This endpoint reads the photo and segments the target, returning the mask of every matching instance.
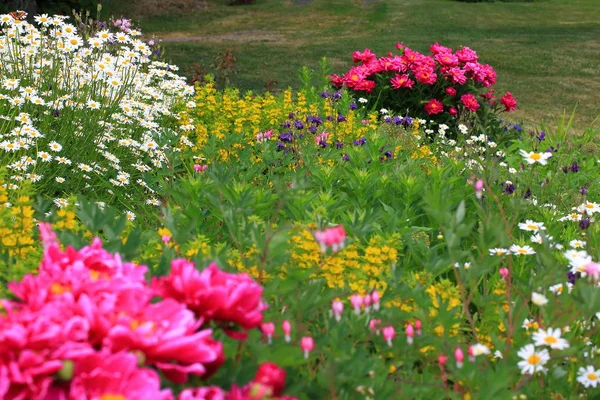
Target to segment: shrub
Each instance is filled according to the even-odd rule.
[[[455,52],[451,49],[436,43],[430,47],[432,55],[426,56],[399,43],[395,46],[400,50],[400,55],[389,54],[385,57],[378,58],[368,49],[353,54],[353,61],[361,64],[351,68],[344,76],[333,75],[329,78],[336,87],[346,87],[366,102],[373,111],[379,108],[388,109],[401,115],[406,114],[416,117],[432,119],[437,122],[456,126],[460,121],[474,124],[474,120],[484,121],[482,125],[487,125],[496,113],[502,110],[507,112],[516,109],[516,102],[509,91],[498,101],[492,87],[496,82],[496,71],[489,65],[479,63],[477,53],[465,46]]]

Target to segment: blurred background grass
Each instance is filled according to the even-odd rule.
[[[251,6],[228,6],[228,0],[113,0],[105,4],[105,12],[130,17],[139,22],[147,38],[154,36],[161,39],[167,58],[184,69],[196,65],[210,71],[215,56],[226,49],[235,56],[238,73],[231,78],[231,84],[243,89],[264,90],[268,81],[276,81],[279,89],[299,86],[298,70],[303,64],[318,71],[321,57],[326,56],[333,65],[333,72],[342,73],[351,65],[351,52],[368,47],[379,55],[395,50],[395,43],[401,41],[413,49],[425,52],[434,41],[455,48],[465,45],[477,50],[482,62],[491,64],[498,72],[498,91],[512,91],[519,102],[518,112],[512,117],[528,122],[552,121],[565,111],[570,112],[577,106],[577,126],[589,126],[600,113],[600,0],[550,0],[530,2],[500,2],[464,3],[448,0],[258,0]]]

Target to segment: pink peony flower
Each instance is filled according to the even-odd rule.
[[[437,53],[435,56],[435,60],[442,65],[442,66],[451,68],[457,66],[459,61],[457,57],[450,52],[440,52],[442,53]]]
[[[169,400],[174,399],[169,389],[161,390],[159,376],[153,370],[137,367],[138,360],[135,355],[122,352],[114,354],[101,352],[92,354],[78,361],[75,365],[74,375],[71,384],[69,399],[77,400],[114,399],[136,399]]]
[[[464,71],[457,67],[452,67],[446,73],[448,78],[453,84],[464,85],[466,82],[467,78]],[[448,88],[446,89],[450,89],[452,88]]]
[[[435,73],[433,68],[425,67],[423,67],[418,69],[415,73],[415,78],[421,83],[427,85],[432,85],[436,82],[437,78],[437,76]]]
[[[505,107],[505,112],[508,112],[516,110],[517,103],[513,96],[511,92],[506,92],[504,96],[502,96],[500,100],[501,102]]]
[[[395,89],[404,88],[412,89],[413,86],[415,82],[411,79],[410,78],[408,74],[398,75],[397,73],[390,81],[391,86]]]
[[[458,59],[461,63],[477,62],[478,58],[477,53],[468,47],[467,47],[462,46],[461,49],[456,51],[456,55]]]
[[[259,326],[263,319],[263,311],[268,307],[262,300],[262,287],[253,280],[246,274],[232,274],[220,271],[215,263],[201,272],[195,269],[194,264],[183,259],[173,260],[171,273],[167,277],[153,279],[153,287],[157,294],[183,303],[198,316],[203,318],[207,321],[213,320],[227,324],[235,323],[245,330],[253,329]],[[245,339],[247,334],[227,329],[225,332],[238,338]]]
[[[366,48],[363,52],[355,51],[353,54],[353,62],[356,63],[363,62],[361,63],[366,64],[371,61],[375,60],[377,58],[375,54],[370,51],[370,49]]]
[[[457,92],[455,88],[451,87],[447,87],[445,90],[445,91],[447,95],[452,97],[456,95]]]
[[[433,99],[428,102],[424,105],[425,110],[429,115],[436,114],[443,112],[443,105],[440,101],[436,99]]]
[[[452,49],[441,45],[437,42],[430,46],[430,51],[434,54],[447,53],[451,53],[452,51]]]
[[[215,341],[212,337],[212,330],[204,330],[198,331],[202,321],[197,321],[193,312],[187,309],[184,304],[179,303],[172,299],[167,299],[157,303],[150,304],[139,310],[122,310],[115,318],[114,325],[109,331],[103,343],[105,347],[114,352],[125,350],[132,351],[136,350],[144,353],[147,363],[152,364],[163,371],[168,378],[177,383],[185,383],[188,374],[203,376],[208,376],[220,366],[224,360],[221,343]]]
[[[259,383],[271,389],[271,396],[281,396],[285,387],[286,375],[286,371],[278,366],[277,364],[270,362],[264,362],[259,367],[253,381],[255,383]]]
[[[450,107],[449,111],[448,112],[449,114],[453,116],[457,115],[457,109],[453,107]]]
[[[475,96],[471,94],[465,94],[461,96],[461,101],[463,105],[466,109],[470,111],[475,112],[479,109],[480,105],[477,100]]]

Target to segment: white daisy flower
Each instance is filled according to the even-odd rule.
[[[58,176],[56,178],[55,176],[55,181],[58,183],[63,183],[65,182],[65,178]]]
[[[541,165],[545,165],[547,164],[547,160],[552,157],[552,153],[548,152],[538,153],[532,152],[528,152],[524,150],[520,150],[520,154],[524,157],[526,162],[529,164],[540,163]]]
[[[537,306],[543,306],[548,303],[548,299],[542,294],[536,292],[532,292],[532,302]]]
[[[535,222],[531,220],[526,220],[526,222],[524,223],[519,223],[518,225],[519,229],[526,231],[538,232],[538,231],[542,230],[546,230],[546,228],[542,222]]]
[[[577,380],[579,382],[587,388],[591,386],[592,387],[596,388],[600,379],[600,370],[595,370],[594,366],[588,365],[587,367],[583,367],[579,368]]]
[[[533,344],[528,344],[519,350],[518,356],[524,360],[518,362],[518,366],[521,370],[521,374],[527,374],[532,375],[537,372],[546,372],[546,368],[542,367],[549,361],[550,357],[547,349],[537,351]]]
[[[62,145],[61,145],[55,141],[53,141],[49,143],[49,149],[55,152],[60,152],[62,149]]]
[[[533,333],[532,338],[534,341],[535,346],[542,346],[546,345],[553,349],[563,350],[569,347],[567,340],[561,337],[561,328],[552,329],[554,328],[549,328],[546,330],[540,329],[536,332]]]
[[[585,241],[577,240],[573,240],[569,242],[569,245],[573,248],[582,248],[586,246],[586,242]]]
[[[563,290],[563,285],[564,284],[560,283],[549,287],[549,290],[553,293],[557,294],[558,295],[562,294]]]
[[[512,254],[519,255],[531,255],[536,254],[535,250],[531,247],[527,245],[522,246],[516,245],[518,244],[513,244],[509,249],[509,250]]]

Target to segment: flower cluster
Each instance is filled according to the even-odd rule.
[[[440,122],[447,122],[457,118],[469,118],[469,113],[477,113],[484,103],[495,111],[498,105],[492,86],[496,83],[497,75],[494,69],[488,64],[481,64],[475,51],[465,46],[455,51],[436,43],[430,46],[431,55],[425,55],[413,50],[399,42],[396,46],[400,53],[396,55],[390,52],[387,56],[379,58],[368,49],[354,52],[353,61],[359,65],[353,67],[343,76],[333,75],[329,78],[335,87],[344,86],[362,96],[376,100],[375,107],[383,107],[400,112],[408,111],[414,116],[428,117]],[[516,110],[516,101],[509,91],[500,100],[505,112]],[[482,88],[486,90],[478,97],[477,95]]]
[[[62,251],[56,236],[47,223],[40,223],[40,230],[45,249],[37,275],[27,275],[20,281],[8,285],[17,300],[1,302],[0,329],[0,397],[7,399],[44,399],[49,397],[74,399],[91,398],[140,398],[172,399],[171,390],[162,390],[157,370],[174,383],[185,383],[190,375],[209,377],[224,363],[223,345],[212,337],[212,330],[203,328],[210,320],[227,321],[230,325],[238,324],[247,329],[255,327],[262,321],[262,312],[265,307],[261,299],[262,288],[246,277],[224,273],[214,265],[200,274],[191,263],[180,260],[173,261],[173,269],[170,275],[155,282],[156,290],[145,281],[146,267],[122,261],[119,256],[105,251],[97,238],[88,246],[76,251],[71,246]],[[257,381],[242,389],[234,388],[225,398],[238,398],[236,394],[256,390],[255,385],[260,384],[264,394],[256,399],[281,394],[283,383],[281,376],[273,383],[263,367]],[[185,391],[179,398],[190,399],[200,398],[198,393],[212,388]],[[161,300],[152,299],[157,295],[164,295]]]
[[[177,67],[153,60],[151,46],[140,39],[141,31],[128,28],[114,33],[107,29],[82,32],[65,17],[44,15],[35,16],[35,25],[8,15],[0,15],[0,62],[3,66],[0,92],[3,130],[0,136],[0,162],[10,170],[10,188],[15,188],[24,181],[32,181],[59,202],[62,193],[87,193],[103,201],[118,199],[129,208],[134,208],[134,199],[151,197],[154,191],[147,174],[166,166],[170,140],[176,132],[165,130],[173,119],[172,109],[194,91],[176,72]]]

